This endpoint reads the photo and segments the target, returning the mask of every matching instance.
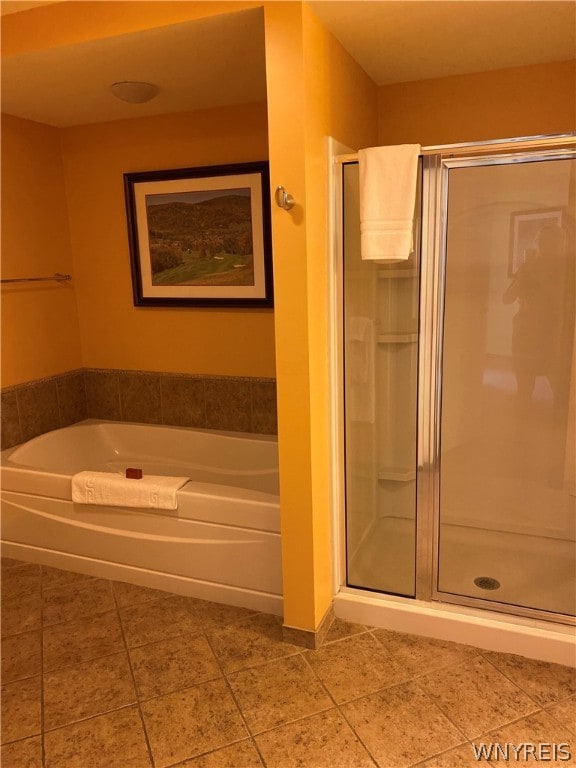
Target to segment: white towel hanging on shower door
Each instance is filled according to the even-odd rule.
[[[380,262],[399,261],[407,260],[413,250],[413,235],[417,180],[418,157],[422,147],[418,144],[401,145],[370,148],[358,151],[360,191],[360,211],[361,259]]]

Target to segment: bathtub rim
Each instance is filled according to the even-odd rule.
[[[238,433],[216,430],[144,424],[139,422],[120,422],[115,420],[87,419],[80,422],[48,432],[0,452],[0,494],[5,493],[29,494],[71,501],[71,480],[74,473],[57,471],[12,461],[11,457],[16,450],[56,432],[72,430],[78,427],[105,424],[142,427],[150,429],[174,430],[220,436],[241,441],[247,439],[279,445],[276,436],[256,435],[249,433]],[[231,484],[209,483],[191,479],[178,492],[180,498],[199,498],[205,503],[221,500],[226,504],[237,504],[246,512],[251,506],[263,514],[274,515],[275,521],[266,523],[264,530],[280,533],[280,495],[238,486]],[[260,529],[260,521],[247,523],[246,527]],[[207,512],[208,516],[193,517],[189,519],[202,519],[210,523],[211,512]],[[215,520],[215,522],[230,524],[223,520]],[[150,512],[164,512],[161,510],[150,510]]]
[[[215,435],[243,440],[254,440],[260,442],[266,442],[278,444],[278,436],[258,433],[231,431],[197,427],[191,427],[163,424],[155,424],[142,422],[95,418],[88,418],[77,422],[50,430],[10,447],[0,451],[0,465],[3,465],[5,460],[10,458],[14,452],[26,445],[39,440],[53,433],[73,429],[80,426],[84,426],[104,424],[134,426],[154,429],[171,430],[183,432],[192,432],[210,435]],[[20,468],[29,468],[29,466],[13,462],[12,466]]]

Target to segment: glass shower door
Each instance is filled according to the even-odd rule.
[[[416,445],[419,296],[419,235],[415,236],[416,249],[407,262],[386,264],[363,261],[360,256],[359,179],[357,162],[344,164],[342,174],[343,198],[345,455],[347,567],[347,585],[406,596],[415,596],[416,544]]]
[[[459,602],[482,599],[492,603],[570,615],[576,614],[575,477],[575,250],[576,158],[542,155],[512,162],[503,158],[446,162],[444,171],[447,188],[446,250],[441,375],[439,509],[436,598]]]

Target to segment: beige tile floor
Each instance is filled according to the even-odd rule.
[[[263,768],[403,768],[468,768],[479,765],[502,765],[503,759],[477,762],[471,744],[570,743],[571,760],[558,760],[557,765],[576,766],[576,673],[569,668],[474,648],[335,621],[322,648],[310,651],[282,642],[280,620],[268,615],[4,558],[2,562],[2,768]],[[511,765],[534,765],[534,761],[510,760]]]

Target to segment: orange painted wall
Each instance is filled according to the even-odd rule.
[[[567,61],[385,86],[379,87],[379,144],[419,143],[429,145],[568,132],[576,130],[576,61]]]
[[[328,177],[331,170],[327,155],[326,137],[332,137],[341,144],[356,149],[373,145],[377,135],[377,87],[334,37],[325,29],[309,6],[303,5],[306,123],[305,141],[306,157],[308,296],[310,366],[311,442],[313,492],[313,521],[315,548],[315,627],[321,621],[332,600],[332,509],[331,505],[332,481],[330,430],[330,402],[327,394],[330,390],[328,350],[330,308],[329,303],[330,275],[333,269],[330,259],[331,235],[328,230],[328,212],[332,201],[328,197]]]
[[[308,265],[306,246],[307,207],[305,169],[304,123],[305,115],[301,11],[294,3],[276,2],[265,9],[269,139],[272,188],[282,183],[297,201],[290,213],[272,205],[272,221],[275,267],[275,296],[278,416],[284,619],[290,626],[313,629],[315,625],[315,562],[312,495],[311,429],[307,275]]]
[[[159,308],[134,307],[133,303],[122,174],[129,172],[267,160],[268,148],[266,104],[254,104],[159,116],[62,129],[62,144],[84,366],[221,375],[254,376],[275,376],[274,311],[253,309]]]
[[[332,561],[330,521],[330,498],[328,400],[328,281],[327,182],[329,170],[326,140],[329,136],[355,147],[376,142],[377,95],[375,86],[322,25],[308,7],[293,3],[273,2],[265,6],[269,129],[272,187],[282,183],[294,196],[297,204],[289,213],[273,206],[273,229],[275,253],[276,323],[284,597],[284,621],[289,626],[314,630],[330,605]]]
[[[63,170],[58,129],[3,114],[2,122],[2,278],[31,277],[73,272],[67,217]],[[82,365],[74,283],[30,283],[2,286],[2,386],[9,386],[75,369]]]

